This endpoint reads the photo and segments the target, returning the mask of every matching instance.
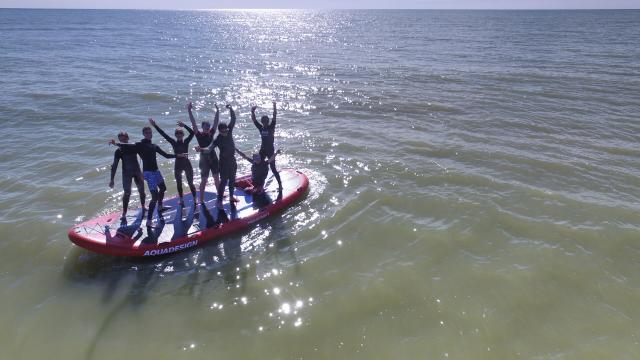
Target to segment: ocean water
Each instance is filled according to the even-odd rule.
[[[3,133],[0,166],[0,358],[5,359],[206,359],[636,359],[640,358],[640,49],[640,11],[196,11],[0,10],[0,118]],[[235,144],[246,152],[257,148],[260,139],[249,119],[251,103],[268,115],[274,98],[279,108],[276,146],[284,151],[277,164],[306,172],[312,182],[308,197],[282,214],[219,242],[164,257],[136,260],[94,254],[70,244],[66,231],[79,221],[120,209],[120,174],[112,191],[107,186],[113,150],[106,141],[125,129],[136,140],[150,115],[166,130],[187,117],[184,105],[193,100],[199,121],[212,118],[212,104],[234,104],[239,115]],[[170,196],[176,194],[171,160],[160,160]],[[162,148],[171,148],[155,134]]]

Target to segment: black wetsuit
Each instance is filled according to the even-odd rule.
[[[271,123],[265,127],[256,120],[254,114],[252,117],[254,124],[258,129],[260,133],[262,142],[261,140],[260,154],[264,160],[268,159],[273,155],[275,151],[274,144],[274,136],[276,124],[276,112],[274,111],[273,117]],[[269,162],[269,166],[280,187],[281,187],[281,182],[279,174],[276,168],[275,161],[274,161],[270,163]]]
[[[116,144],[123,150],[123,154],[137,153],[142,160],[143,167],[143,171],[159,171],[156,158],[156,153],[161,155],[166,158],[176,158],[175,154],[169,154],[165,152],[157,145],[152,143],[151,140],[143,139],[141,141],[134,144]]]
[[[116,144],[123,150],[123,154],[132,153],[137,153],[142,160],[143,168],[143,172],[160,172],[157,163],[156,154],[159,154],[166,158],[175,158],[175,154],[169,154],[165,152],[157,145],[152,143],[151,140],[143,139],[141,141],[134,144]],[[162,208],[162,203],[166,186],[163,181],[157,185],[160,191],[148,186],[152,196],[148,210],[148,220],[152,219],[152,215],[157,201],[159,208]]]
[[[182,172],[184,172],[194,200],[196,199],[196,190],[193,181],[193,169],[189,159],[185,157],[176,157],[174,168],[174,174],[177,184],[177,188],[180,199],[183,197]],[[154,128],[159,132],[161,136],[165,138],[172,146],[175,154],[186,154],[189,150],[189,142],[193,139],[194,133],[190,128],[186,128],[189,134],[183,141],[176,140],[167,135],[161,128],[154,124]]]
[[[211,175],[219,173],[219,163],[218,158],[214,150],[209,152],[200,154],[199,164],[201,179],[201,181],[206,183],[206,182],[211,171]],[[200,148],[204,149],[210,146],[213,140],[215,132],[215,129],[213,129],[208,133],[198,132],[194,134]],[[185,125],[185,127],[188,131],[193,132],[192,129]]]
[[[269,164],[264,160],[257,164],[254,163],[251,167],[252,179],[252,183],[254,188],[263,188],[269,169]]]
[[[115,149],[113,162],[111,166],[111,175],[110,180],[113,182],[120,160],[122,160],[122,183],[124,192],[122,200],[123,200],[123,213],[126,212],[131,192],[132,179],[135,183],[143,205],[145,202],[145,198],[144,183],[142,179],[142,173],[137,158],[137,154],[134,152],[126,152],[121,149]]]
[[[235,156],[235,146],[233,138],[233,130],[236,120],[235,112],[230,108],[230,113],[231,119],[228,126],[228,131],[226,136],[221,134],[213,141],[209,149],[210,152],[213,152],[215,147],[218,147],[219,151],[220,184],[217,190],[218,194],[218,201],[221,202],[224,193],[224,189],[228,181],[229,191],[229,195],[233,204],[233,195],[235,187],[235,182],[237,167]]]

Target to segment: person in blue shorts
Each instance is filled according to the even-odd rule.
[[[165,210],[162,204],[166,188],[165,182],[157,164],[156,154],[159,154],[166,158],[185,157],[181,154],[177,155],[164,152],[158,145],[152,143],[152,128],[146,125],[142,130],[144,138],[139,142],[132,144],[113,143],[123,149],[124,153],[136,152],[142,160],[143,168],[143,177],[146,182],[152,197],[149,204],[146,226],[151,226],[154,211],[157,205],[159,213]],[[153,119],[150,118],[148,122],[153,123]]]

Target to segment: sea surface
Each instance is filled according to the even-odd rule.
[[[133,11],[0,9],[0,297],[0,359],[639,359],[640,348],[640,11]],[[275,147],[284,150],[277,167],[299,169],[311,178],[307,198],[281,214],[224,240],[164,257],[128,259],[95,254],[71,244],[66,231],[80,221],[119,210],[122,191],[118,172],[114,191],[107,187],[114,148],[106,142],[124,129],[137,141],[150,116],[169,132],[178,120],[188,121],[185,105],[193,101],[198,121],[213,119],[213,104],[232,104],[237,110],[236,146],[248,153],[259,147],[259,134],[250,121],[250,106],[257,103],[258,113],[270,115],[272,99],[279,108]],[[176,194],[172,160],[159,158],[171,197]],[[154,139],[167,151],[171,147],[155,133]],[[240,175],[249,171],[247,163],[240,163]],[[130,205],[137,206],[140,198],[135,192]]]

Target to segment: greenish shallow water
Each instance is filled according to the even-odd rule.
[[[0,167],[0,359],[66,358],[71,359],[201,359],[206,358],[349,359],[638,359],[640,329],[639,160],[640,100],[638,95],[640,19],[639,11],[323,11],[240,11],[206,12],[0,10],[1,117],[4,136]],[[280,108],[276,145],[286,150],[277,166],[299,168],[311,178],[309,196],[282,214],[221,242],[160,258],[137,260],[96,255],[71,245],[65,233],[75,222],[119,209],[119,174],[115,191],[107,190],[108,170],[113,150],[105,142],[123,128],[136,138],[149,115],[166,128],[185,118],[184,104],[195,101],[200,120],[212,117],[212,103],[232,102],[238,109],[237,146],[243,150],[257,148],[259,137],[248,116],[253,101],[266,113],[274,97]],[[171,161],[160,161],[171,194],[176,194]]]

